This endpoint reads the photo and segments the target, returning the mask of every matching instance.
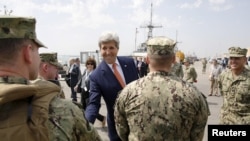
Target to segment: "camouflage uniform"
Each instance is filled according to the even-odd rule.
[[[179,77],[179,78],[183,78],[184,74],[183,70],[182,65],[181,63],[175,62],[172,67],[171,70],[172,74],[173,74]]]
[[[0,138],[8,141],[12,140],[33,141],[40,141],[38,140],[47,141],[49,140],[53,141],[57,140],[64,141],[80,141],[90,141],[101,140],[101,139],[94,127],[83,117],[84,113],[70,101],[58,98],[56,95],[62,91],[60,87],[48,81],[40,80],[36,80],[31,82],[26,78],[9,75],[12,74],[19,74],[18,70],[9,74],[8,70],[11,66],[0,64],[0,71],[1,69],[0,79]],[[33,40],[37,47],[46,47],[36,38],[35,27],[36,20],[33,18],[5,16],[0,17],[0,43],[14,39],[28,39]],[[35,63],[40,63],[36,60],[30,65],[25,65],[24,67],[29,73],[39,69],[35,67]],[[24,59],[22,51],[29,47],[26,44],[25,49],[20,49],[20,51],[16,53],[18,57]],[[37,49],[29,55],[36,59]],[[1,50],[4,50],[4,45],[0,44]],[[34,65],[34,68],[27,68]],[[6,51],[8,48],[6,45]],[[29,78],[31,76],[25,76]],[[21,55],[18,54],[20,52]]]
[[[58,61],[57,57],[57,53],[40,53],[41,62],[46,62],[57,67],[57,69],[62,69],[63,67]],[[61,86],[60,82],[58,80],[54,79],[50,80],[47,81],[49,81],[56,84],[56,85]],[[65,95],[62,89],[58,96],[64,99],[65,99]],[[44,78],[40,75],[39,74],[38,79],[43,79],[44,81]]]
[[[207,60],[208,59],[204,58],[201,60],[202,64],[202,72],[203,74],[207,72],[206,71]]]
[[[56,97],[54,97],[49,104],[48,122],[46,122],[48,129],[49,140],[53,141],[58,140],[62,141],[65,140],[75,141],[78,140],[84,141],[101,140],[97,132],[91,124],[89,124],[87,120],[83,118],[83,114],[81,110],[75,105],[70,101],[66,100]],[[37,80],[30,83],[29,81],[23,78],[13,77],[0,77],[0,90],[1,88],[0,97],[1,97],[0,104],[0,113],[9,113],[12,111],[3,111],[8,105],[12,105],[17,104],[17,101],[28,98],[29,96],[33,96],[34,101],[38,101],[41,94],[49,95],[53,93],[59,93],[61,88],[55,85],[50,82],[41,80]],[[37,106],[36,102],[32,102],[32,109],[39,107],[42,112],[45,108]],[[35,109],[33,113],[32,117],[40,116],[42,117],[43,115],[36,115]],[[36,124],[36,120],[42,120],[37,118],[33,120]],[[12,126],[19,126],[14,124],[13,122]],[[12,127],[8,127],[10,130]],[[7,128],[6,126],[2,128]]]
[[[184,70],[184,75],[183,80],[188,82],[191,83],[195,82],[197,79],[197,74],[195,68],[193,66],[189,65],[189,66],[186,67],[185,65]],[[188,61],[189,63],[189,60],[188,59],[184,59],[183,63],[184,61],[184,63]]]
[[[249,70],[244,67],[242,71],[237,77],[233,76],[232,70],[228,69],[221,73],[218,80],[219,84],[219,88],[222,96],[223,96],[223,104],[221,109],[220,118],[220,123],[223,124],[246,124],[250,125],[250,106],[249,108],[250,102],[250,70]],[[229,56],[232,57],[245,57],[246,55],[247,50],[239,48],[233,47],[229,49]]]
[[[155,71],[150,73],[146,76],[128,84],[121,92],[116,100],[114,116],[115,116],[116,128],[119,135],[123,141],[153,141],[151,140],[160,141],[167,140],[172,141],[176,140],[183,141],[199,141],[203,140],[204,130],[207,122],[209,111],[206,99],[202,93],[194,86],[167,72],[163,71]],[[175,44],[167,38],[160,37],[156,37],[148,40],[148,54],[152,54],[160,56],[173,51],[173,47]]]

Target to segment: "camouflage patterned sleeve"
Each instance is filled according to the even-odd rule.
[[[180,78],[183,78],[184,74],[182,64],[180,62]]]
[[[197,97],[198,95],[196,102],[195,101],[197,108],[197,112],[194,121],[192,129],[190,132],[190,141],[201,141],[203,140],[204,132],[205,127],[207,123],[208,117],[210,114],[210,112],[206,98],[201,92],[197,91]]]
[[[218,81],[218,87],[221,95],[223,95],[222,86],[222,84],[224,72],[220,73],[222,74],[219,74],[217,81]]]
[[[70,101],[66,100],[56,97],[51,102],[49,109],[49,121],[50,119],[49,125],[51,130],[50,133],[50,139],[53,140],[58,140],[85,141],[101,141],[101,139],[94,127],[89,123],[83,115],[85,114],[75,105]]]
[[[192,67],[191,72],[192,72],[193,80],[193,81],[197,80],[197,74],[195,68]]]
[[[125,108],[126,96],[128,93],[128,89],[126,88],[125,87],[118,96],[116,100],[116,102],[114,108],[114,116],[116,129],[119,136],[123,141],[128,141],[129,129],[129,128],[125,113],[125,109],[123,108]]]

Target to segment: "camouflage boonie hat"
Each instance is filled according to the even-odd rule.
[[[41,62],[47,62],[59,68],[62,68],[62,66],[58,61],[57,57],[57,53],[40,53]]]
[[[236,47],[230,47],[229,50],[229,57],[242,57],[246,56],[248,50],[244,48]]]
[[[40,47],[46,47],[43,43],[38,40],[36,36],[35,27],[36,22],[35,18],[27,17],[6,16],[0,16],[0,39],[15,38],[31,39]]]
[[[170,53],[174,53],[174,49],[176,42],[173,40],[169,38],[165,37],[154,37],[150,39],[147,42],[147,53],[153,55],[160,55],[158,56],[166,55]]]

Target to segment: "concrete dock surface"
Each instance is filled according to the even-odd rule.
[[[194,66],[197,72],[198,76],[197,83],[194,84],[198,89],[206,95],[210,110],[211,114],[208,119],[207,125],[209,125],[214,124],[218,124],[219,122],[219,113],[222,103],[222,97],[212,96],[207,96],[208,95],[209,89],[209,83],[208,76],[210,65],[211,64],[207,64],[207,69],[205,74],[202,74],[202,63],[198,61],[194,63]],[[107,123],[106,125],[103,129],[102,124],[100,121],[96,120],[94,124],[94,126],[98,131],[103,140],[104,141],[109,141],[107,130]],[[66,85],[65,81],[60,81],[67,99],[71,100],[70,95],[71,95],[70,88]],[[102,105],[99,113],[106,116],[107,112],[106,108],[105,103],[102,98],[101,105]],[[203,141],[207,141],[207,126],[206,127],[203,139]],[[79,103],[80,101],[80,94],[77,94],[78,100]]]

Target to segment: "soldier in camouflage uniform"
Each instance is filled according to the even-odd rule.
[[[208,59],[204,58],[201,60],[202,64],[202,73],[205,74],[206,72],[207,60]]]
[[[185,58],[183,62],[185,66],[184,69],[184,73],[183,80],[188,82],[191,83],[197,82],[197,73],[195,69],[191,64],[190,66],[190,60],[187,58]]]
[[[229,64],[231,69],[228,69],[221,73],[218,80],[220,92],[223,97],[223,104],[221,109],[220,118],[220,123],[223,124],[246,124],[250,125],[250,106],[249,108],[250,102],[250,70],[246,69],[245,66],[247,59],[246,57],[247,49],[242,48],[238,47],[232,47],[230,48],[229,49]]]
[[[38,51],[40,47],[46,47],[36,38],[35,27],[36,20],[33,18],[8,16],[0,17],[0,98],[0,139],[7,141],[52,141],[61,140],[74,141],[78,140],[85,141],[90,141],[101,140],[97,132],[92,125],[87,122],[83,115],[82,111],[70,101],[59,98],[57,96],[61,89],[60,87],[48,81],[40,80],[36,80],[39,69],[40,59]],[[30,80],[35,80],[32,84]]]
[[[181,78],[182,79],[184,75],[182,64],[179,60],[181,60],[177,57],[176,56],[176,60],[173,64],[171,70],[172,74],[173,74]]]
[[[166,37],[155,37],[148,40],[147,45],[147,60],[149,64],[150,71],[147,76],[134,81],[127,85],[121,92],[118,97],[114,108],[115,110],[115,120],[117,132],[123,141],[161,141],[165,140],[172,141],[176,140],[181,141],[200,141],[203,139],[204,131],[208,118],[209,112],[209,108],[205,96],[194,86],[182,80],[176,76],[170,73],[171,66],[175,59],[175,55],[173,49],[175,45],[174,41]]]
[[[56,84],[59,86],[61,86],[60,83],[56,78],[58,78],[58,73],[60,68],[61,70],[63,66],[58,62],[57,57],[57,53],[40,53],[41,62],[40,65],[39,70],[39,74],[38,79],[40,79],[47,80]],[[63,91],[61,91],[60,95],[58,96],[64,99],[65,99],[65,95]]]

